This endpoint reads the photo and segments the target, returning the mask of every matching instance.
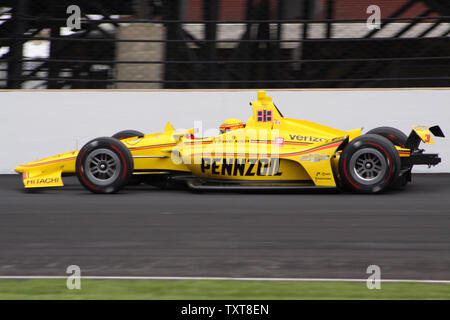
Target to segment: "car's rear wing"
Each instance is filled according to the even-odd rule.
[[[428,144],[434,144],[431,134],[437,137],[445,137],[444,133],[438,125],[429,127],[425,126],[413,126],[412,129],[413,129],[408,137],[406,142],[405,147],[411,150],[417,150],[419,146],[421,141]]]

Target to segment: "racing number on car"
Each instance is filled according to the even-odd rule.
[[[257,122],[272,122],[272,110],[258,110],[257,113]]]

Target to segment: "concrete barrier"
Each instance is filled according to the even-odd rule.
[[[0,114],[0,173],[13,173],[13,169],[16,165],[60,153],[77,149],[90,139],[101,136],[110,136],[116,132],[125,129],[134,129],[149,133],[162,131],[168,120],[177,128],[192,128],[196,120],[202,121],[204,135],[215,134],[210,128],[217,128],[224,119],[232,117],[246,121],[251,115],[249,102],[255,100],[257,90],[233,91],[119,91],[74,91],[8,91],[0,92],[1,101]],[[267,94],[273,97],[273,100],[285,117],[303,119],[346,130],[364,126],[364,132],[377,126],[393,126],[409,134],[411,126],[415,124],[432,125],[439,124],[445,133],[450,134],[450,89],[426,89],[414,90],[401,89],[397,90],[268,90]],[[416,167],[415,172],[450,172],[450,149],[446,139],[436,138],[435,145],[424,145],[426,151],[439,153],[443,159],[441,164],[430,169],[423,167]]]

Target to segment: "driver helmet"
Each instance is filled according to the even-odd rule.
[[[228,131],[229,131],[246,127],[245,126],[245,125],[241,120],[232,118],[230,119],[228,119],[223,122],[220,127],[220,131],[222,134]]]

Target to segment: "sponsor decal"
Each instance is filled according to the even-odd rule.
[[[61,178],[57,177],[55,178],[42,178],[30,179],[26,180],[26,185],[33,185],[44,184],[55,183],[59,183],[60,179]]]
[[[279,159],[246,159],[244,158],[238,159],[208,158],[201,158],[201,169],[202,173],[209,173],[213,175],[236,176],[280,176],[283,174],[279,170]]]
[[[317,172],[315,176],[315,180],[317,181],[318,180],[331,180],[331,173],[329,172]]]
[[[323,138],[308,136],[298,135],[294,135],[290,134],[289,137],[292,140],[307,142],[321,142],[326,140],[328,139]]]
[[[313,154],[309,154],[301,157],[301,161],[303,161],[318,162],[324,160],[328,160],[330,156],[329,155]]]

